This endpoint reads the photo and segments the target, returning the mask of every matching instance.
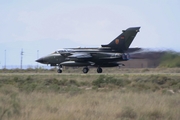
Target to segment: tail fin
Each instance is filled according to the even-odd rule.
[[[116,38],[111,42],[109,44],[105,45],[100,45],[103,47],[109,47],[114,50],[118,52],[123,52],[127,51],[130,45],[135,37],[137,33],[138,32],[139,32],[140,27],[132,27],[130,28],[129,28],[125,30],[121,31],[124,33],[122,33]]]

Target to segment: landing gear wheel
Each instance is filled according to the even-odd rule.
[[[97,73],[102,73],[102,68],[100,67],[97,68]]]
[[[85,67],[84,69],[83,67],[83,73],[88,73],[89,69],[90,68]]]
[[[62,65],[57,66],[60,68],[57,70],[58,73],[62,73]]]
[[[62,73],[62,70],[60,69],[57,70],[58,73]]]

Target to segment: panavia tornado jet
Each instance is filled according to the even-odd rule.
[[[62,72],[62,67],[65,66],[69,66],[73,67],[74,66],[79,66],[77,67],[83,66],[83,73],[88,73],[89,69],[89,66],[97,67],[97,71],[98,73],[102,73],[102,67],[110,67],[123,66],[125,65],[119,62],[122,61],[126,61],[130,59],[130,57],[128,53],[136,51],[140,49],[141,48],[129,48],[129,47],[136,35],[139,31],[140,27],[132,27],[122,31],[122,33],[111,42],[109,44],[105,45],[101,45],[101,47],[99,48],[68,48],[56,50],[55,52],[51,54],[41,58],[35,61],[44,64],[49,64],[52,66],[59,66],[59,70],[58,68],[57,72],[60,73]]]

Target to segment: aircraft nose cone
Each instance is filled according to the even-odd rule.
[[[36,62],[43,63],[44,63],[44,62],[43,58],[39,58],[41,59],[37,59]]]

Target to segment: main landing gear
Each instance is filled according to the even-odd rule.
[[[102,73],[102,71],[103,71],[101,67],[98,67],[97,69],[97,73]]]
[[[88,67],[84,67],[83,69],[83,73],[88,73],[89,69]]]
[[[84,74],[88,73],[89,69],[88,67],[84,67],[82,71],[84,72],[82,73],[86,73]],[[98,67],[97,69],[97,73],[102,73],[102,71],[103,71],[101,67]]]
[[[62,65],[57,66],[59,67],[57,71],[58,73],[62,73]]]

